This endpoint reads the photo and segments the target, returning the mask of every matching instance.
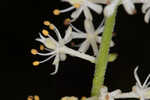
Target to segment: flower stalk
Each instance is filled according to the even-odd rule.
[[[102,87],[104,83],[104,79],[105,73],[107,66],[109,54],[110,45],[112,37],[112,33],[114,28],[115,20],[117,9],[118,8],[116,8],[112,16],[108,17],[106,17],[105,22],[104,33],[103,31],[101,46],[100,44],[100,49],[98,55],[98,57],[96,63],[95,72],[94,76],[92,89],[91,94],[91,96],[99,96],[100,92],[100,90]]]

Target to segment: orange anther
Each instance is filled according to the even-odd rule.
[[[39,96],[37,95],[35,95],[34,98],[34,100],[40,100]]]
[[[38,52],[36,49],[31,49],[31,54],[36,55]]]
[[[50,22],[48,21],[44,21],[43,24],[47,26],[51,25],[50,24]]]
[[[86,100],[87,99],[84,95],[81,99],[82,100]]]
[[[40,50],[43,51],[44,50],[44,46],[42,45],[40,45]]]
[[[52,24],[50,24],[49,27],[51,30],[54,30],[54,25]]]
[[[47,30],[43,29],[42,32],[44,36],[48,36],[49,32]]]
[[[28,95],[27,100],[33,100],[33,96],[29,96]]]
[[[55,9],[53,12],[54,15],[59,15],[60,14],[60,10],[59,9]]]
[[[68,18],[64,20],[64,25],[69,25],[71,21],[70,18]]]
[[[33,66],[37,66],[41,63],[38,61],[34,61],[33,64]]]
[[[76,3],[73,5],[75,8],[79,8],[80,6],[80,4]]]

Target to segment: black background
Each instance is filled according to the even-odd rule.
[[[54,16],[51,11],[56,8],[62,9],[70,6],[66,3],[62,3],[58,0],[38,0],[40,1],[32,0],[0,0],[0,23],[1,45],[2,55],[0,74],[0,80],[1,86],[5,89],[1,89],[2,95],[5,94],[5,100],[9,100],[10,97],[13,100],[26,100],[27,95],[32,95],[36,94],[40,96],[42,100],[57,100],[64,96],[75,96],[79,97],[84,96],[89,96],[92,83],[93,74],[94,70],[94,65],[89,62],[85,61],[81,59],[75,58],[68,56],[68,59],[64,62],[60,62],[59,72],[53,76],[49,75],[49,73],[54,71],[54,66],[51,66],[52,60],[41,65],[37,67],[32,66],[32,62],[40,58],[30,55],[30,50],[33,48],[38,48],[39,45],[34,39],[38,37],[38,32],[40,32],[43,27],[42,22],[45,20],[49,20],[55,24],[63,34],[66,28],[63,24],[63,20],[68,17],[69,17],[70,13],[59,15],[61,16]],[[120,88],[124,91],[130,91],[132,86],[136,83],[133,75],[133,71],[135,67],[139,65],[139,71],[138,69],[139,76],[142,81],[143,82],[150,71],[149,62],[149,56],[150,58],[149,50],[149,46],[150,41],[149,36],[150,33],[149,28],[149,24],[144,23],[144,16],[141,12],[141,5],[136,5],[138,10],[136,15],[131,16],[126,13],[122,7],[120,7],[118,12],[115,29],[116,35],[113,39],[117,45],[111,49],[111,52],[115,52],[119,54],[119,55],[116,61],[112,63],[109,63],[106,73],[105,85],[107,85],[110,91],[116,89]],[[83,14],[79,19],[74,25],[79,28],[83,30],[83,25],[82,25],[84,17],[83,18]],[[95,28],[99,23],[103,16],[98,16],[94,13],[92,13],[96,16],[94,19]]]

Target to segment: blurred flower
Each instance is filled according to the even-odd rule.
[[[89,9],[89,8],[96,12],[96,13],[100,14],[102,11],[102,6],[97,4],[99,2],[94,2],[91,0],[61,0],[61,1],[70,3],[72,6],[63,10],[56,9],[53,11],[54,15],[59,15],[60,13],[64,13],[70,11],[74,9],[76,9],[71,15],[71,17],[74,19],[72,21],[76,20],[80,15],[82,12],[82,10],[84,14],[87,19],[91,19],[92,21],[92,15]],[[100,1],[102,0],[98,0]]]

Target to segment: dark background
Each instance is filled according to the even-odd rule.
[[[40,96],[42,100],[57,100],[64,96],[75,96],[79,97],[84,96],[89,96],[92,83],[93,74],[94,70],[94,65],[89,62],[85,61],[81,59],[75,58],[68,56],[68,59],[64,62],[60,62],[59,72],[53,76],[49,75],[49,73],[54,71],[54,66],[51,66],[52,60],[43,64],[37,67],[32,66],[32,61],[40,59],[30,54],[30,50],[33,48],[38,48],[39,44],[34,39],[38,37],[38,32],[40,32],[43,27],[42,22],[45,20],[49,20],[55,24],[63,34],[66,28],[63,24],[63,20],[68,17],[69,17],[70,13],[59,15],[61,16],[54,16],[51,11],[56,8],[62,9],[70,6],[66,3],[62,3],[58,0],[53,1],[51,0],[23,0],[0,0],[0,24],[1,44],[2,56],[0,74],[0,82],[3,89],[0,90],[5,98],[4,100],[10,100],[9,97],[13,100],[26,100],[27,95],[32,95],[36,94]],[[149,56],[150,58],[149,49],[149,45],[150,41],[149,36],[150,32],[149,29],[149,25],[144,22],[144,16],[141,12],[141,5],[137,5],[138,10],[136,15],[131,16],[126,13],[122,7],[120,7],[118,12],[115,29],[116,35],[113,39],[117,45],[111,49],[111,52],[115,52],[119,54],[119,55],[116,61],[112,63],[109,63],[106,73],[105,85],[107,85],[110,91],[116,89],[120,88],[124,91],[130,91],[132,86],[136,83],[133,75],[133,71],[135,67],[139,65],[139,71],[138,69],[139,76],[142,81],[143,82],[150,71],[149,62]],[[73,23],[77,28],[83,29],[83,14],[77,23]],[[102,16],[94,18],[95,27],[97,27]],[[94,12],[93,15],[97,16]]]

